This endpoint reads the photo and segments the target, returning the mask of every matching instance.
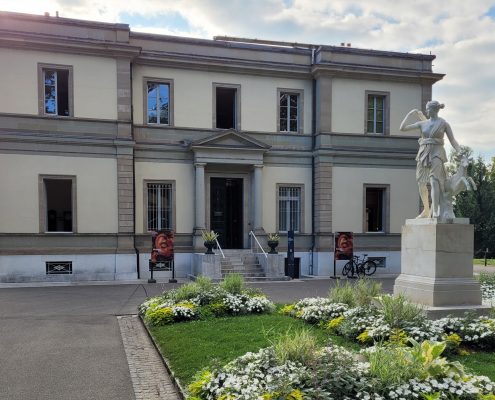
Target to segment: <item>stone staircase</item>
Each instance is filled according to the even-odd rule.
[[[228,273],[236,273],[242,275],[246,281],[259,281],[268,279],[259,263],[256,255],[249,249],[242,249],[238,250],[227,249],[223,251],[226,257],[221,259],[221,266],[222,280]]]

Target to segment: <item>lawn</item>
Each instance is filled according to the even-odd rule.
[[[330,334],[321,328],[311,326],[300,320],[277,314],[265,314],[235,317],[230,317],[180,323],[156,327],[150,327],[151,332],[160,348],[162,353],[169,362],[171,368],[183,386],[187,386],[193,379],[195,374],[203,368],[218,364],[222,365],[250,351],[254,352],[261,348],[270,346],[272,340],[289,330],[310,329],[316,336],[319,343],[324,344],[330,339],[334,343],[352,350],[359,350],[359,345],[340,336]],[[491,380],[495,380],[495,353],[483,352],[479,351],[465,356],[454,356],[453,359],[458,360],[472,373],[488,376]]]
[[[184,387],[191,382],[196,372],[215,363],[222,365],[248,352],[254,352],[261,348],[270,346],[270,341],[289,330],[311,329],[320,343],[324,344],[331,338],[334,343],[354,349],[359,349],[358,345],[339,336],[330,335],[322,329],[313,327],[300,320],[277,314],[265,314],[234,317],[219,318],[200,321],[178,323],[164,326],[150,327],[151,332],[166,359],[169,361],[171,369]]]
[[[473,259],[473,264],[476,265],[480,265],[484,266],[485,261],[484,258],[480,258],[482,259]],[[495,259],[487,259],[487,266],[495,266]]]

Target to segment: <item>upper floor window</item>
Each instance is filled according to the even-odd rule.
[[[69,116],[73,115],[72,108],[72,66],[51,65],[39,64],[40,88],[40,114],[52,116]]]
[[[302,98],[303,94],[302,90],[292,90],[278,89],[278,132],[302,132],[302,115],[303,117]]]
[[[146,82],[147,94],[147,123],[150,124],[171,125],[171,84],[168,82]]]
[[[297,232],[301,232],[301,225],[302,203],[301,197],[302,189],[300,186],[295,187],[293,186],[278,186],[278,230],[284,232],[291,230]]]
[[[231,129],[240,130],[240,85],[213,83],[213,127],[220,129]]]
[[[281,93],[280,96],[280,132],[298,132],[298,111],[299,95],[290,93]]]
[[[367,106],[366,129],[366,133],[377,134],[388,134],[388,94],[384,93],[375,93],[371,92],[367,94]]]

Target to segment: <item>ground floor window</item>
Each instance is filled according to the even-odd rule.
[[[41,196],[42,200],[41,209],[41,232],[75,232],[75,177],[53,176],[55,177],[45,176],[41,178],[41,185],[42,191]]]
[[[146,226],[148,231],[158,231],[164,229],[173,229],[172,219],[173,215],[173,187],[172,183],[153,182],[153,183],[146,183],[147,211],[147,215]]]
[[[365,187],[365,232],[385,232],[385,217],[386,213],[385,206],[385,202],[386,188],[382,187]]]
[[[281,186],[278,187],[278,230],[282,232],[286,232],[290,230],[297,232],[301,232],[301,213],[302,209],[301,198],[302,188],[299,186]]]

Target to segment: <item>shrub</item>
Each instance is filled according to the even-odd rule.
[[[354,285],[354,294],[355,302],[357,306],[367,306],[371,305],[373,299],[380,295],[382,287],[381,283],[374,281],[370,279],[361,279]]]
[[[342,285],[338,280],[334,287],[330,288],[328,296],[331,302],[347,304],[351,308],[357,306],[354,291],[354,287],[348,282]]]
[[[231,294],[237,295],[242,293],[244,288],[244,279],[242,275],[236,273],[232,273],[226,275],[224,280],[220,283],[220,287],[226,291],[227,292]]]
[[[196,278],[195,283],[197,284],[201,291],[205,292],[210,291],[213,289],[214,285],[211,278],[209,277],[203,276],[201,275]]]
[[[384,393],[392,386],[397,386],[405,383],[419,375],[421,371],[421,363],[417,362],[406,356],[406,352],[404,348],[400,347],[392,347],[376,346],[366,353],[370,367],[371,386],[379,393]]]
[[[169,307],[164,307],[166,308],[148,309],[145,314],[145,321],[151,325],[164,325],[173,322],[174,318],[173,310]]]
[[[381,307],[381,313],[383,316],[384,322],[388,324],[391,329],[403,328],[406,325],[421,323],[422,320],[426,318],[425,313],[423,308],[415,304],[410,302],[402,295],[386,295],[378,297],[378,300]]]
[[[200,286],[195,282],[191,282],[181,286],[177,289],[175,291],[174,296],[174,300],[177,302],[185,301],[190,300],[198,296],[201,292],[202,291]]]
[[[272,344],[274,349],[277,360],[282,364],[289,361],[296,362],[306,365],[310,365],[314,362],[317,346],[316,338],[310,330],[304,329],[293,331],[289,329],[285,333],[280,335]]]

